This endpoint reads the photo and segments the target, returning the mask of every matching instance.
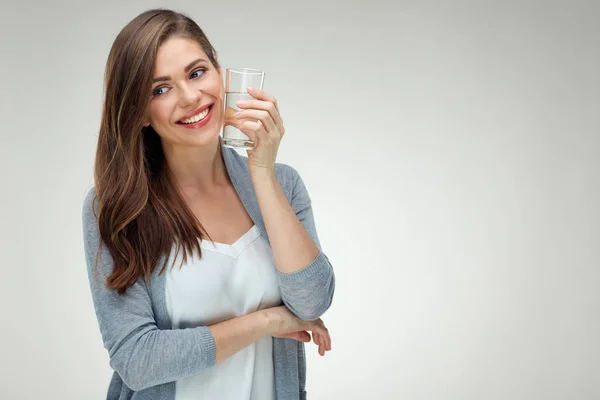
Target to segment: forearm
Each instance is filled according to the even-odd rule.
[[[260,310],[255,312],[250,313],[225,321],[209,326],[214,339],[216,350],[216,362],[218,363],[226,359],[266,335],[270,335],[276,332],[279,327],[279,322],[266,310]]]
[[[277,180],[274,171],[266,169],[252,174],[252,180],[271,246],[276,268],[283,273],[293,273],[302,269],[314,261],[318,254],[319,250],[298,219]]]

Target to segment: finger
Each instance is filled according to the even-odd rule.
[[[326,335],[320,334],[322,342],[322,347],[321,345],[322,351],[322,355],[325,355],[325,353],[328,349],[327,340]]]
[[[318,351],[321,356],[324,356],[325,354],[325,347],[323,343],[323,339],[321,339],[321,344],[319,346]]]
[[[293,339],[302,342],[306,343],[311,341],[311,337],[309,333],[305,331],[300,331],[302,332],[296,332],[281,336],[281,337]]]
[[[313,331],[313,339],[315,343],[318,347],[318,353],[322,356],[324,355],[325,351],[324,342],[322,336],[318,333]]]
[[[330,351],[331,349],[331,338],[329,330],[326,328],[324,324],[323,325],[324,334],[325,345],[327,350]]]
[[[331,350],[331,339],[329,331],[321,319],[319,319],[318,322],[319,325],[321,330],[321,334],[323,337],[325,344],[325,346],[327,350]]]
[[[328,351],[329,349],[329,342],[328,331],[319,329],[318,333],[317,334],[319,338],[320,342],[320,345],[324,351]]]
[[[316,325],[315,329],[320,337],[322,341],[324,350],[327,351],[331,350],[331,340],[329,332],[322,321],[320,319],[316,321]]]
[[[332,347],[331,344],[331,337],[328,330],[327,329],[326,342],[326,347],[327,351],[330,351]]]
[[[250,139],[256,143],[261,140],[266,141],[270,140],[270,138],[264,127],[261,123],[253,121],[247,121],[242,122],[238,127],[238,129],[248,136]]]
[[[238,112],[234,114],[235,118],[259,121],[261,121],[267,132],[273,133],[273,134],[277,133],[278,129],[270,114],[267,111],[254,109],[247,109]]]
[[[305,331],[299,331],[301,332],[296,332],[289,335],[290,337],[298,341],[304,342],[306,343],[311,341],[311,338],[309,333]]]
[[[270,102],[274,104],[277,109],[278,109],[278,103],[275,97],[267,93],[260,89],[253,87],[249,87],[248,89],[248,93],[255,98],[261,100]]]
[[[322,347],[323,340],[320,334],[316,332],[313,332],[313,339],[315,344],[320,347],[321,345]]]
[[[279,126],[283,126],[283,122],[280,115],[279,111],[277,107],[274,103],[270,101],[256,100],[240,100],[235,104],[241,109],[255,109],[267,111],[271,116],[274,122]]]

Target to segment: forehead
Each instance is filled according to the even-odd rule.
[[[201,57],[208,61],[208,57],[200,45],[194,40],[187,38],[175,37],[177,38],[171,38],[166,41],[159,47],[154,67],[155,75],[168,75],[178,73],[182,73],[185,66],[190,62]]]

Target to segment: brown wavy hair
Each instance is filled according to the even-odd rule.
[[[109,53],[104,78],[104,100],[94,168],[98,226],[102,241],[107,247],[114,261],[114,268],[105,283],[106,288],[114,289],[121,295],[142,276],[147,284],[162,255],[168,253],[177,241],[176,255],[184,248],[183,262],[194,249],[201,255],[199,239],[208,236],[175,187],[173,178],[167,166],[159,137],[151,126],[144,127],[149,103],[155,62],[158,49],[164,42],[173,37],[185,37],[198,42],[215,68],[219,68],[216,52],[201,28],[186,15],[166,9],[153,9],[142,13],[129,22],[116,37]],[[164,272],[168,260],[167,256],[160,272]]]

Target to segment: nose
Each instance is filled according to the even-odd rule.
[[[183,84],[181,88],[180,105],[182,107],[186,107],[192,105],[198,105],[201,95],[201,91],[198,89],[191,86],[187,84]]]

